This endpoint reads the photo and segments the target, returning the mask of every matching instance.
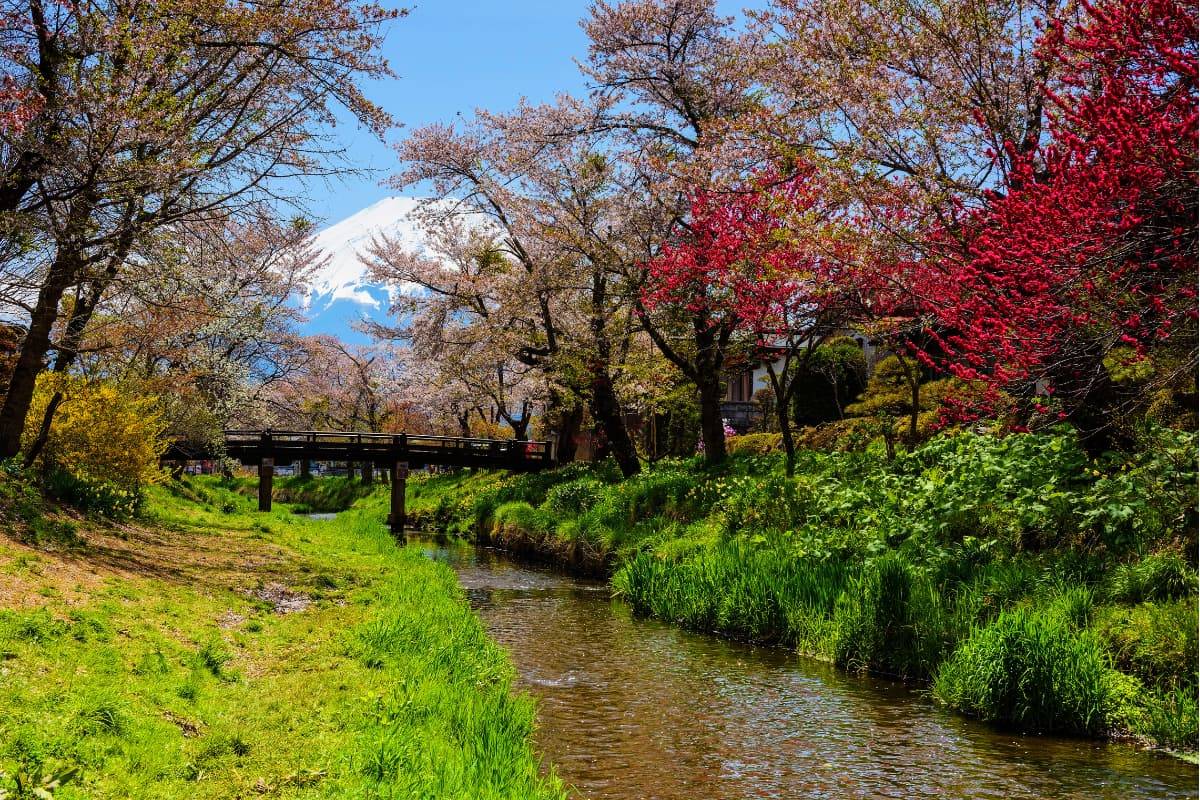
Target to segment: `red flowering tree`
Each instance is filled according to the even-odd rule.
[[[647,325],[660,350],[699,388],[704,455],[712,463],[724,458],[724,425],[720,413],[724,369],[730,364],[763,356],[781,427],[789,472],[794,464],[795,448],[789,425],[789,413],[806,357],[828,336],[843,326],[855,283],[849,279],[843,247],[831,232],[836,209],[809,165],[803,165],[787,180],[762,173],[736,192],[694,192],[685,237],[665,247],[647,266],[647,283],[641,299],[645,312],[675,318],[675,326]],[[687,334],[670,339],[661,332],[669,328]]]
[[[1194,374],[1196,366],[1197,130],[1196,8],[1175,0],[1114,0],[1086,7],[1085,21],[1071,31],[1052,24],[1042,42],[1040,58],[1052,61],[1064,77],[1059,91],[1047,90],[1049,142],[1032,155],[1017,159],[1004,188],[979,209],[965,214],[957,231],[942,230],[943,258],[908,276],[951,372],[964,379],[1030,392],[1036,384],[1062,397],[1065,409],[1093,425],[1098,394],[1112,391],[1115,364],[1128,371],[1140,363],[1155,370]]]

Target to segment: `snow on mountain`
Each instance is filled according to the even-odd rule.
[[[412,197],[395,196],[385,198],[322,230],[314,238],[314,246],[329,257],[329,261],[312,280],[306,304],[309,308],[320,305],[322,312],[341,299],[375,310],[382,310],[381,296],[386,297],[383,287],[371,282],[366,273],[366,268],[359,258],[376,234],[387,233],[414,249],[421,249],[422,238],[410,216],[421,201]]]

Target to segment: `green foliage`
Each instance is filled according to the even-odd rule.
[[[276,481],[273,486],[273,496],[277,501],[296,505],[296,511],[303,513],[333,513],[343,511],[351,507],[356,500],[369,495],[379,487],[372,485],[366,485],[356,476],[330,476],[318,477],[288,476]]]
[[[1149,601],[1164,601],[1196,594],[1197,588],[1197,574],[1178,553],[1168,551],[1152,554],[1136,562],[1119,565],[1113,572],[1108,583],[1108,595],[1113,601],[1134,604]]]
[[[934,696],[952,708],[988,721],[1032,732],[1101,735],[1107,730],[1112,672],[1108,667],[1098,638],[1089,631],[1078,631],[1056,614],[1022,608],[1002,612],[992,623],[975,631],[938,669],[933,686]]]
[[[728,438],[726,444],[729,455],[739,455],[744,454],[763,455],[782,451],[782,433],[767,433],[747,434]]]
[[[0,800],[52,800],[59,789],[77,779],[80,771],[77,767],[65,767],[46,771],[45,765],[39,763],[29,771],[20,770],[10,778],[5,772],[0,771]]]
[[[867,388],[867,363],[862,347],[850,337],[836,337],[815,348],[798,379],[800,383],[797,391],[793,417],[798,425],[818,425],[840,419],[843,415],[846,406]]]
[[[1132,732],[1146,738],[1151,742],[1182,752],[1196,752],[1197,732],[1200,727],[1200,706],[1194,686],[1173,688],[1163,691],[1155,691],[1134,700],[1136,707],[1131,713],[1130,728]]]
[[[1119,551],[1144,551],[1150,545],[1160,542],[1193,554],[1197,548],[1197,511],[1195,487],[1198,475],[1198,457],[1196,433],[1155,428],[1143,437],[1139,447],[1131,456],[1113,456],[1096,463],[1092,474],[1097,478],[1085,494],[1079,509],[1082,523],[1099,536],[1105,544]]]
[[[743,540],[723,540],[708,548],[701,548],[676,559],[642,551],[628,560],[613,578],[614,592],[631,604],[636,613],[653,615],[697,630],[718,630],[738,637],[758,641],[776,641],[814,652],[821,649],[827,626],[823,624],[847,580],[849,566],[837,561],[786,558],[777,545],[751,543]]]
[[[681,384],[672,390],[656,404],[653,410],[654,423],[651,429],[655,441],[648,442],[647,455],[655,458],[670,457],[687,457],[695,454],[700,435],[700,413],[694,387],[689,384]]]
[[[64,469],[52,467],[44,477],[45,491],[51,496],[86,513],[92,513],[114,519],[128,519],[140,513],[144,506],[144,491],[138,486],[128,488],[106,481],[79,477]]]
[[[1183,599],[1162,603],[1145,603],[1131,607],[1110,606],[1100,609],[1096,615],[1095,628],[1119,670],[1138,678],[1147,684],[1167,688],[1194,687],[1197,673],[1200,668],[1197,659],[1200,643],[1197,633],[1195,599]]]
[[[927,678],[940,662],[946,648],[946,633],[938,595],[927,581],[915,576],[912,567],[896,554],[888,554],[872,562],[838,599],[834,615],[835,637],[833,655],[836,664],[850,670],[868,670],[909,678]]]
[[[568,516],[577,516],[588,511],[598,503],[603,495],[604,485],[598,480],[591,478],[584,478],[577,480],[559,484],[548,490],[544,507],[551,515],[563,517]]]
[[[524,534],[543,535],[549,532],[553,527],[552,519],[549,515],[525,502],[517,501],[506,503],[498,508],[493,516],[493,522],[494,530],[501,535],[508,534]]]
[[[34,476],[23,469],[17,459],[0,462],[0,518],[10,535],[33,546],[50,549],[78,549],[84,544],[78,535],[78,528],[74,521],[53,516],[49,513],[43,491]]]

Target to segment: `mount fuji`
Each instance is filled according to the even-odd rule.
[[[353,325],[364,318],[382,321],[386,316],[389,298],[389,288],[371,281],[360,258],[375,235],[385,233],[415,250],[422,249],[423,238],[411,216],[422,200],[414,197],[394,196],[385,198],[318,232],[313,239],[313,246],[329,260],[310,281],[309,292],[302,302],[308,321],[303,327],[306,333],[334,334],[345,341],[359,343],[367,340]]]

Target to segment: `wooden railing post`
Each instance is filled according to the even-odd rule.
[[[272,508],[272,502],[274,459],[270,457],[263,457],[260,461],[259,469],[258,506],[260,512],[270,512]]]
[[[394,465],[391,483],[390,500],[390,513],[388,519],[389,526],[392,533],[398,536],[403,536],[406,519],[405,498],[406,482],[408,475],[408,461],[397,461]]]
[[[271,435],[269,431],[263,431],[260,437],[260,449],[258,500],[259,512],[271,512],[272,504],[273,477],[274,467],[274,455],[272,447]]]

